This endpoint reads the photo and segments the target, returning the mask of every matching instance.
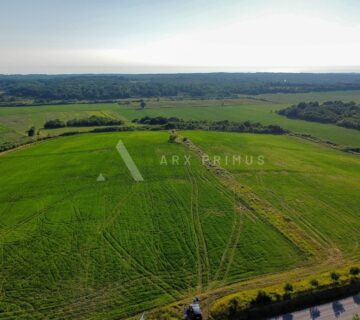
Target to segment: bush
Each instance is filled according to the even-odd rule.
[[[286,300],[290,300],[292,296],[291,293],[292,292],[285,292],[283,295],[283,300],[285,301]]]
[[[58,119],[54,119],[56,120],[50,120],[46,122],[45,121],[44,128],[48,129],[61,128],[66,126],[66,124],[62,121]]]
[[[359,275],[360,272],[360,268],[358,267],[351,267],[349,272],[350,272],[351,275],[355,276]]]
[[[293,285],[292,285],[289,283],[287,283],[284,287],[284,291],[287,292],[292,292],[293,290]]]
[[[238,313],[239,305],[239,300],[236,298],[234,298],[229,301],[228,311],[229,309],[229,315],[232,316],[236,315],[237,311]]]
[[[337,282],[339,280],[340,276],[338,273],[334,272],[333,271],[330,275],[332,280],[335,282]]]
[[[315,279],[314,279],[310,281],[310,285],[313,287],[318,287],[319,285],[319,281]]]
[[[33,125],[27,132],[27,133],[29,137],[33,137],[35,134],[36,129],[35,128]]]
[[[259,290],[261,291],[258,291],[256,298],[251,301],[251,304],[255,306],[256,305],[262,305],[270,303],[272,300],[270,295],[268,295],[265,291]]]

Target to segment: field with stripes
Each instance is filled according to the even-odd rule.
[[[360,179],[360,161],[358,157],[289,136],[260,135],[193,131],[178,133],[189,140],[178,139],[178,143],[168,143],[168,132],[97,133],[58,138],[0,154],[0,319],[121,319],[139,316],[142,312],[169,305],[177,306],[189,302],[194,295],[206,296],[219,295],[238,283],[259,279],[265,285],[267,275],[285,275],[295,269],[307,273],[314,272],[314,265],[329,269],[347,261],[359,261],[360,223],[358,217]],[[135,182],[115,146],[121,139],[144,178],[142,182]],[[234,156],[244,161],[224,161]],[[101,173],[105,180],[97,181]],[[180,312],[174,318],[182,318]]]

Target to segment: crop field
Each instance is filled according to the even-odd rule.
[[[1,267],[0,275],[1,291],[0,318],[5,318],[80,317],[98,319],[132,316],[143,310],[166,304],[220,286],[258,275],[287,269],[304,264],[305,254],[268,222],[260,219],[240,209],[240,201],[225,187],[194,157],[190,166],[180,165],[160,165],[162,155],[170,159],[173,153],[181,157],[189,152],[182,144],[168,144],[166,132],[142,133],[90,134],[56,139],[0,156]],[[123,141],[143,175],[145,182],[134,182],[115,148],[119,138]],[[100,182],[96,179],[101,172],[106,181]]]
[[[220,165],[228,170],[240,183],[245,185],[262,198],[298,224],[320,244],[326,248],[332,247],[340,250],[343,256],[353,259],[360,259],[359,243],[360,239],[359,201],[358,194],[360,187],[360,157],[337,151],[292,137],[279,136],[203,132],[187,132],[183,133],[207,153],[212,159],[215,155],[220,157]],[[242,163],[225,162],[226,155],[230,156],[236,154],[242,156]],[[263,157],[263,162],[256,161],[259,156]]]

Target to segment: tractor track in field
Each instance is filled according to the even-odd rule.
[[[52,209],[65,200],[71,199],[76,195],[83,190],[88,188],[90,186],[88,185],[85,187],[83,187],[77,190],[70,194],[68,194],[55,201],[34,213],[26,217],[17,223],[1,230],[4,231],[0,234],[1,238],[7,235],[17,229],[23,226]]]
[[[236,203],[234,203],[233,206],[233,213],[232,228],[226,244],[218,266],[212,279],[213,283],[218,280],[219,280],[220,274],[223,268],[224,263],[228,260],[228,262],[225,271],[225,275],[221,278],[224,279],[228,272],[233,261],[233,258],[240,238],[243,222],[242,212],[243,208],[236,207]],[[214,286],[210,285],[210,289]],[[229,259],[227,258],[230,253]],[[232,199],[236,202],[235,199]]]
[[[232,266],[235,254],[240,238],[242,229],[243,229],[244,220],[243,217],[243,210],[246,208],[241,208],[239,209],[235,208],[236,211],[239,210],[239,222],[237,228],[235,240],[231,247],[229,260],[227,264],[227,266],[223,279],[224,280],[226,279],[230,271],[231,266]]]
[[[280,205],[285,211],[290,212],[297,217],[302,225],[308,232],[308,233],[313,235],[313,240],[317,242],[320,247],[321,245],[324,249],[328,248],[335,247],[335,246],[329,237],[327,237],[321,233],[307,221],[303,218],[299,214],[296,210],[287,204],[277,193],[270,189],[265,187],[262,177],[258,175],[257,178],[257,182],[262,186],[266,193],[270,194],[272,198],[276,199],[279,203]]]
[[[200,215],[199,214],[199,191],[197,182],[196,177],[192,171],[191,167],[187,167],[188,171],[189,179],[191,183],[191,214],[193,222],[195,243],[197,255],[198,265],[197,269],[198,279],[198,289],[201,293],[202,289],[207,286],[210,280],[210,263],[208,255],[208,250],[206,240],[204,233]]]
[[[118,218],[121,212],[121,210],[125,205],[127,202],[135,192],[136,190],[136,185],[132,184],[130,190],[124,197],[111,211],[112,211],[109,217],[106,219],[104,221],[98,228],[99,233],[103,232],[107,228]]]
[[[109,304],[114,298],[115,293],[117,302],[121,294],[126,294],[129,288],[133,287],[135,282],[144,282],[144,275],[138,278],[127,280],[126,282],[112,283],[112,284],[93,291],[75,298],[77,300],[63,301],[60,303],[52,303],[46,304],[37,308],[16,310],[7,312],[0,313],[0,319],[19,319],[19,317],[24,316],[28,318],[29,315],[41,314],[43,319],[64,319],[65,316],[68,319],[73,319],[75,315],[82,317],[86,317],[87,314],[101,310],[104,308],[112,308]],[[126,303],[126,300],[123,300],[122,303]],[[9,301],[14,303],[14,300]]]
[[[125,249],[115,238],[111,233],[107,231],[103,231],[102,234],[105,240],[113,250],[117,253],[120,258],[128,264],[133,266],[136,272],[141,275],[147,275],[146,279],[152,283],[152,285],[158,288],[173,299],[175,300],[178,298],[171,292],[170,288],[180,297],[183,295],[172,287],[160,277],[151,271],[142,264]]]
[[[239,201],[251,215],[254,215],[273,227],[280,233],[306,256],[313,259],[323,260],[327,255],[317,241],[308,235],[296,224],[292,221],[287,219],[282,213],[265,200],[260,198],[249,188],[240,184],[232,174],[223,168],[214,164],[209,160],[204,161],[206,153],[188,139],[183,144],[199,157],[203,164],[218,180],[223,186],[233,192],[238,197]]]
[[[306,235],[302,229],[292,221],[287,221],[280,211],[274,208],[266,201],[260,198],[250,189],[240,184],[233,175],[221,167],[215,165],[210,162],[205,162],[204,165],[219,181],[223,187],[235,194],[239,201],[242,214],[246,214],[252,222],[259,219],[271,225],[296,247],[308,257],[303,265],[298,267],[281,272],[276,272],[241,281],[223,286],[219,286],[216,280],[219,276],[219,270],[225,262],[228,254],[224,252],[214,278],[214,285],[210,282],[208,287],[198,295],[203,301],[203,305],[205,318],[207,317],[211,304],[217,299],[238,291],[252,289],[269,286],[280,282],[301,280],[304,277],[309,276],[317,272],[322,272],[328,270],[329,266],[336,267],[340,266],[349,261],[345,260],[340,250],[335,247],[324,248],[320,243],[313,238]],[[227,242],[225,251],[229,251],[229,244],[232,243],[228,266],[225,272],[229,272],[232,260],[235,254],[236,249],[240,236],[243,223],[243,219],[239,220],[235,239],[233,237],[237,226],[233,227]],[[200,158],[206,155],[201,149],[188,140],[182,143]],[[178,310],[191,299],[191,296],[167,306]]]

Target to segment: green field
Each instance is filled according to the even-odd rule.
[[[2,293],[0,318],[12,315],[25,318],[40,317],[70,317],[103,318],[123,317],[203,291],[212,286],[219,286],[256,275],[283,270],[304,263],[303,253],[268,223],[241,214],[230,191],[223,187],[195,158],[191,166],[160,166],[161,155],[184,155],[188,152],[183,145],[167,143],[167,133],[143,133],[121,134],[91,134],[58,139],[0,156],[1,191],[1,274]],[[134,182],[114,146],[121,137],[146,180],[141,183]],[[100,172],[106,177],[105,183],[95,181]]]
[[[352,90],[350,91],[340,91],[320,92],[298,93],[290,93],[286,94],[282,93],[272,94],[260,94],[257,98],[262,98],[273,102],[280,103],[288,103],[293,104],[304,101],[304,102],[309,101],[316,101],[323,102],[331,100],[354,101],[360,103],[360,90]]]
[[[205,119],[210,120],[226,120],[243,121],[248,120],[265,124],[276,124],[294,132],[310,134],[321,139],[331,141],[341,145],[356,147],[360,146],[360,131],[348,129],[329,124],[324,124],[291,119],[278,115],[275,111],[284,108],[301,101],[327,100],[360,101],[360,91],[343,91],[341,92],[324,92],[297,94],[272,94],[225,100],[175,100],[163,99],[159,101],[152,99],[148,100],[146,110],[139,110],[137,101],[122,105],[114,104],[82,104],[21,107],[0,107],[0,144],[7,141],[16,142],[26,142],[26,132],[33,124],[39,129],[43,127],[45,121],[57,118],[65,121],[71,119],[85,117],[92,115],[104,116],[124,120],[129,122],[135,118],[140,118],[144,116],[176,116],[180,118],[199,120]],[[56,135],[65,131],[82,131],[87,130],[91,128],[67,128],[58,130],[42,130],[41,136]]]
[[[360,160],[358,156],[350,155],[292,137],[260,135],[201,132],[186,132],[185,135],[202,148],[212,157],[217,155],[224,159],[226,155],[240,154],[249,164],[252,156],[253,163],[249,165],[222,161],[220,164],[234,175],[239,182],[251,188],[256,194],[289,217],[310,234],[320,243],[325,246],[334,246],[343,251],[345,256],[360,258],[359,244],[360,234],[359,205],[358,192],[360,188]],[[262,156],[265,160],[259,164],[257,160],[257,156]]]
[[[210,155],[233,155],[264,156],[264,165],[234,166],[221,163],[237,180],[261,197],[261,203],[291,218],[293,222],[279,223],[272,217],[263,215],[258,207],[244,210],[244,204],[249,198],[249,192],[236,194],[221,181],[212,171],[207,169],[196,154],[183,144],[169,144],[167,132],[143,132],[100,134],[87,134],[57,139],[8,153],[0,156],[0,216],[1,264],[0,319],[70,318],[105,319],[125,318],[147,310],[257,276],[284,271],[310,264],[317,259],[306,250],[301,239],[293,238],[298,230],[305,231],[309,240],[321,256],[329,249],[340,249],[342,253],[335,258],[358,260],[359,227],[357,191],[359,187],[360,159],[356,157],[294,138],[281,136],[204,132],[183,133]],[[144,177],[144,183],[134,181],[115,148],[119,138],[123,141]],[[172,155],[191,157],[191,165],[171,165]],[[106,181],[98,183],[97,178],[101,172]],[[289,228],[294,222],[300,229]],[[168,165],[161,164],[164,155]]]
[[[0,154],[0,319],[121,319],[137,316],[144,311],[173,304],[180,319],[179,306],[195,295],[204,296],[207,309],[214,299],[235,291],[238,286],[257,281],[263,286],[286,281],[293,274],[310,276],[316,271],[327,272],[336,267],[360,262],[360,222],[359,217],[360,157],[288,135],[283,136],[197,131],[180,132],[178,143],[168,143],[169,132],[134,131],[119,133],[90,133],[53,139]],[[58,118],[64,121],[94,115],[124,120],[130,126],[132,119],[147,116],[176,116],[183,119],[210,120],[258,121],[264,124],[277,124],[294,132],[305,133],[343,145],[360,146],[360,132],[336,126],[290,119],[277,115],[275,111],[302,100],[360,100],[360,91],[345,92],[265,95],[228,100],[148,100],[145,110],[138,110],[138,100],[125,104],[83,104],[0,108],[0,143],[28,141],[25,132],[32,124],[41,129],[41,137],[57,135],[67,131],[87,131],[93,128],[66,128],[47,130],[41,128],[46,120]],[[144,182],[135,182],[116,149],[116,145],[121,138],[144,178]],[[212,164],[203,162],[204,153],[210,157]],[[100,173],[105,177],[105,181],[96,181]],[[191,142],[185,143],[180,136],[187,136]]]

